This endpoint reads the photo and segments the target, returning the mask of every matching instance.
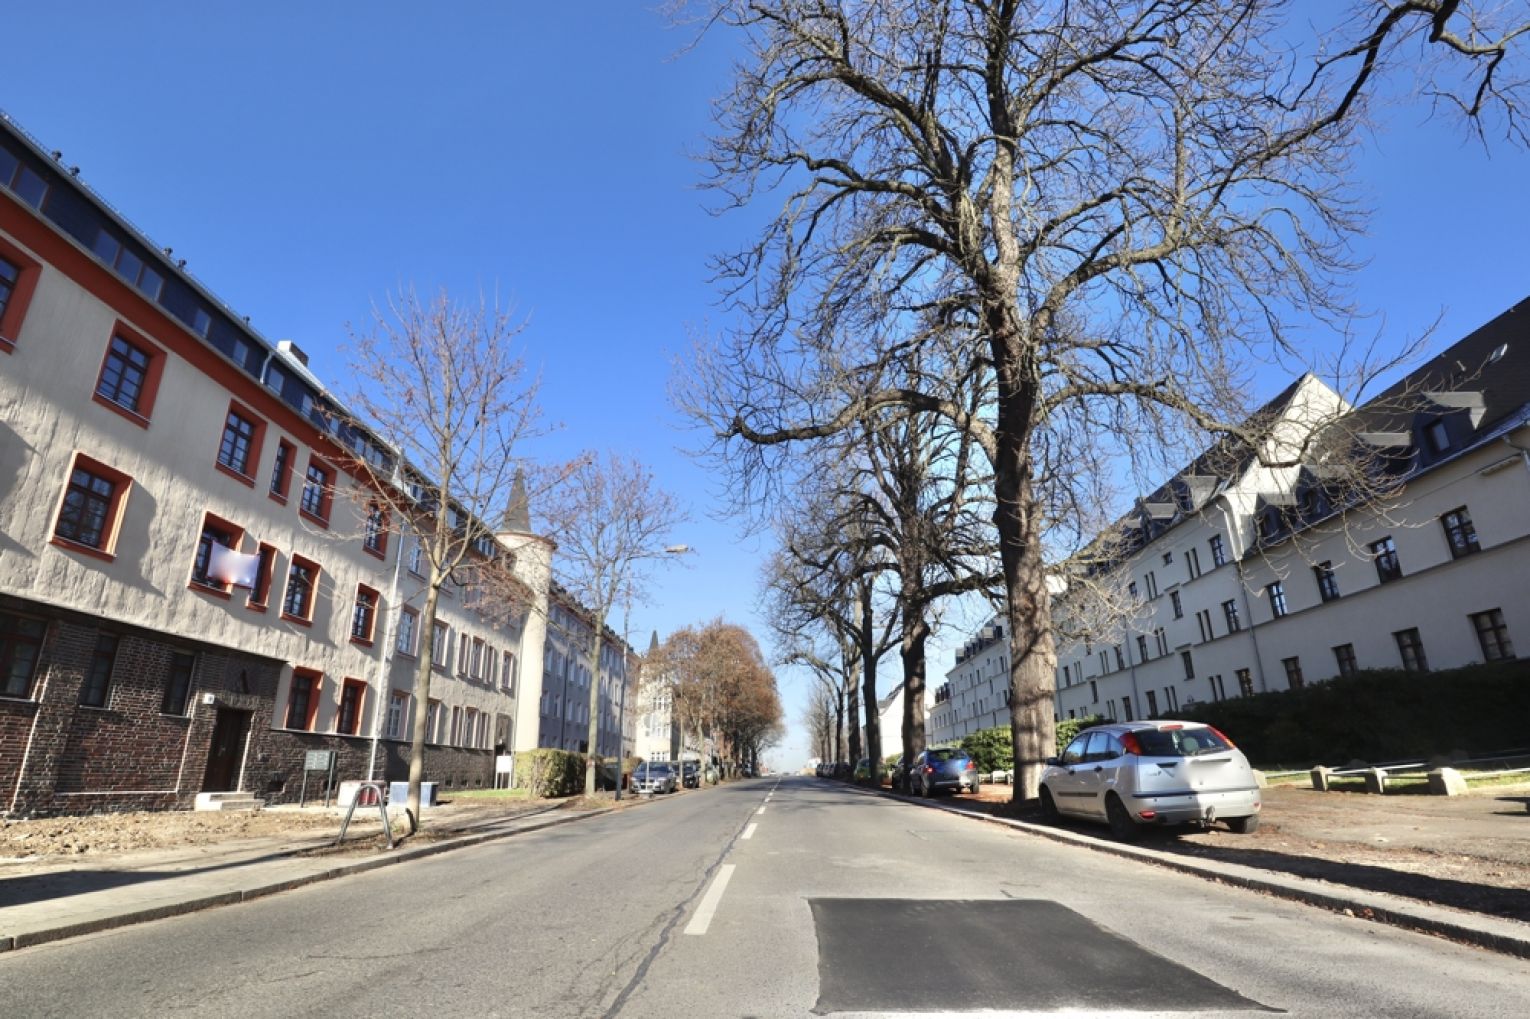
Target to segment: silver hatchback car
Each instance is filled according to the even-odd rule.
[[[1147,825],[1224,822],[1236,833],[1251,833],[1257,829],[1262,800],[1253,771],[1244,755],[1217,729],[1200,723],[1158,720],[1097,726],[1080,733],[1058,758],[1051,758],[1042,774],[1039,793],[1043,814],[1050,818],[1066,815],[1107,822],[1117,839],[1132,840]]]

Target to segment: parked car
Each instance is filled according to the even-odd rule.
[[[925,749],[915,758],[905,780],[911,793],[929,797],[945,790],[980,792],[981,782],[975,763],[965,750],[954,747]]]
[[[701,783],[701,774],[700,761],[683,761],[682,766],[682,783],[685,788],[699,788]]]
[[[831,777],[838,779],[845,780],[851,779],[853,772],[853,767],[848,761],[835,761],[832,767]]]
[[[1108,823],[1117,839],[1132,840],[1147,825],[1224,822],[1236,833],[1251,833],[1258,828],[1262,797],[1248,760],[1223,733],[1210,726],[1194,722],[1148,721],[1097,726],[1080,733],[1058,758],[1051,758],[1041,776],[1039,794],[1043,814],[1051,819],[1061,814]]]
[[[871,782],[873,775],[872,765],[870,758],[862,757],[856,764],[853,771],[853,780],[858,783],[863,782]]]
[[[643,762],[637,766],[633,773],[632,780],[632,788],[639,793],[672,793],[677,791],[675,772],[667,762]]]
[[[908,760],[906,756],[900,756],[896,762],[891,766],[888,773],[890,788],[894,791],[905,791],[908,769]]]

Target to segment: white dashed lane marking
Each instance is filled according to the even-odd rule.
[[[685,935],[705,935],[735,868],[734,864],[723,864],[704,896],[695,914],[684,930]]]
[[[745,840],[751,839],[757,827],[757,823],[749,823],[743,832],[741,838]]]

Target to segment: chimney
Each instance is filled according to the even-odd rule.
[[[278,350],[294,359],[307,368],[309,362],[308,355],[292,341],[287,339],[283,339],[278,342]]]

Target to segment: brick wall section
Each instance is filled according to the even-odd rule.
[[[247,759],[244,788],[272,804],[298,802],[301,796],[305,752],[312,750],[336,750],[336,782],[366,779],[370,752],[370,738],[270,729],[252,734],[254,745]],[[440,794],[454,789],[487,787],[493,784],[493,751],[428,745],[425,752],[425,781],[437,781]],[[387,782],[408,780],[409,743],[383,739],[379,745],[376,775]],[[308,776],[308,800],[322,799],[324,775],[315,771]]]
[[[23,758],[32,730],[38,707],[36,702],[0,699],[0,814],[4,813],[11,803],[15,793],[22,766]]]

